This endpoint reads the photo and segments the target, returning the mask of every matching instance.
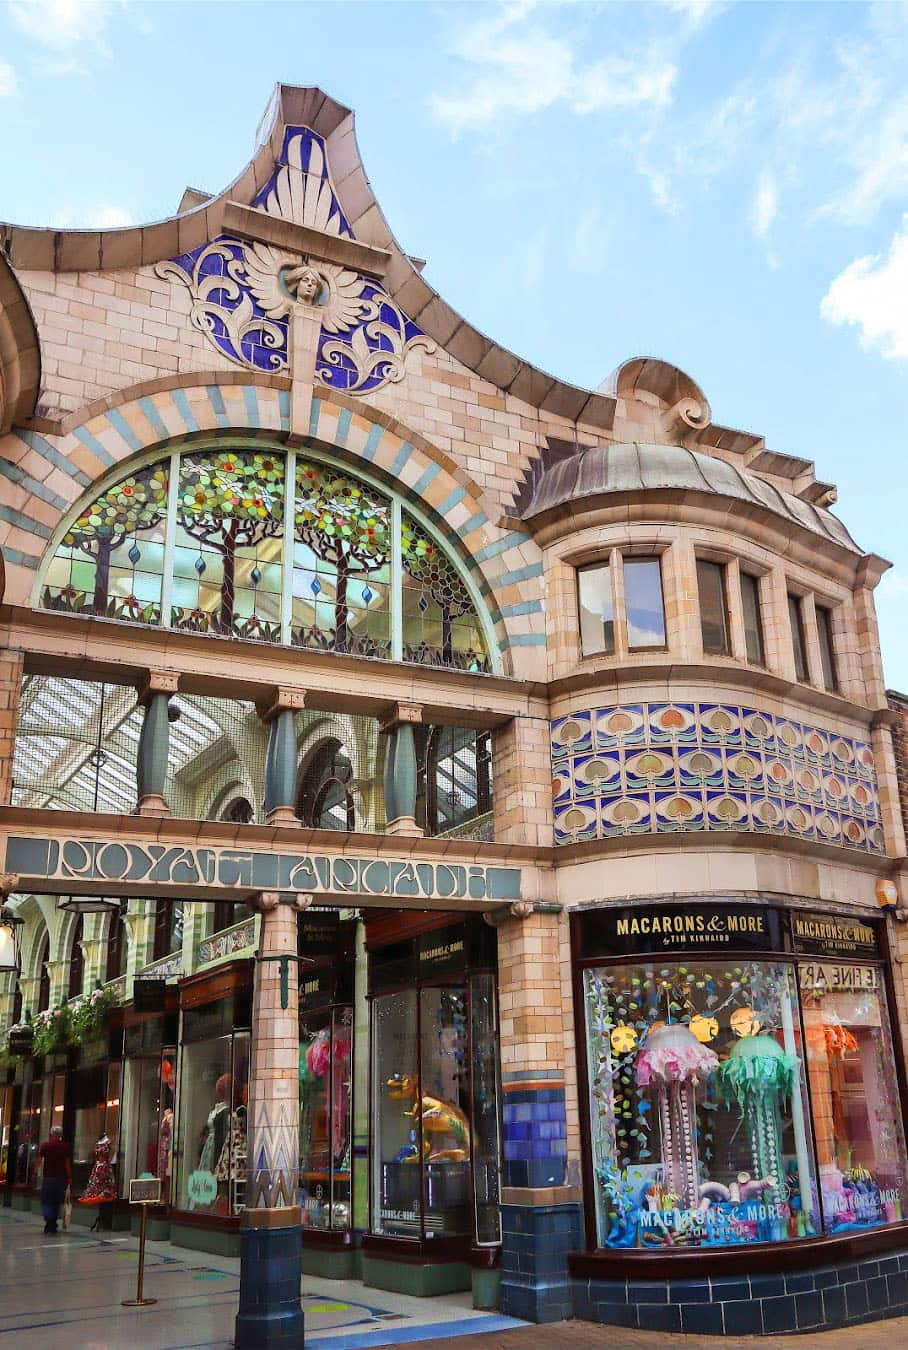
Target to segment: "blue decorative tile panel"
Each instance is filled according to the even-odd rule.
[[[645,833],[740,831],[786,835],[880,854],[885,852],[871,745],[752,707],[717,703],[660,703],[608,706],[573,714],[552,723],[551,738],[556,844]]]
[[[350,393],[365,393],[403,378],[407,353],[415,348],[434,349],[434,345],[399,308],[379,283],[337,264],[311,260],[278,247],[223,234],[212,241],[156,267],[156,275],[188,286],[193,298],[191,320],[230,361],[269,373],[286,369],[289,362],[289,315],[298,303],[321,320],[315,378],[323,384]],[[354,238],[332,185],[323,139],[306,127],[287,127],[280,157],[268,182],[251,204],[265,213],[341,238]]]

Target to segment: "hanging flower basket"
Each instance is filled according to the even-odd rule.
[[[90,995],[84,996],[70,1003],[68,1010],[69,1018],[68,1035],[69,1043],[78,1046],[98,1038],[106,1028],[108,1011],[119,1005],[119,998],[113,988],[96,988]]]
[[[8,1033],[8,1053],[13,1056],[26,1056],[32,1053],[34,1041],[34,1031],[31,1023],[20,1023],[12,1026]]]
[[[64,1007],[38,1013],[33,1021],[34,1037],[32,1052],[34,1056],[40,1058],[46,1055],[65,1048],[69,1041],[70,1018],[68,1008]]]

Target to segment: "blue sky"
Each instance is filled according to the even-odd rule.
[[[733,4],[686,0],[647,3],[215,3],[131,3],[127,0],[12,0],[0,4],[0,219],[55,226],[117,225],[169,216],[187,183],[216,192],[233,178],[252,153],[254,132],[275,81],[318,85],[356,110],[359,143],[372,185],[402,246],[428,259],[426,276],[451,304],[495,339],[563,379],[594,387],[622,360],[641,353],[679,364],[704,388],[717,421],[763,434],[769,447],[815,460],[818,476],[839,485],[838,511],[860,544],[895,563],[877,593],[888,683],[908,691],[908,82],[908,4]]]

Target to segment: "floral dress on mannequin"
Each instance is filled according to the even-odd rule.
[[[117,1196],[116,1182],[110,1160],[113,1145],[106,1133],[97,1140],[94,1151],[95,1161],[86,1188],[78,1202],[96,1204],[115,1200]]]

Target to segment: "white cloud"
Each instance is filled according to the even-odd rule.
[[[98,204],[77,209],[67,205],[57,213],[53,223],[55,228],[66,229],[111,229],[129,227],[135,223],[135,218],[127,208],[110,204]]]
[[[778,188],[772,172],[764,169],[760,176],[751,212],[751,225],[756,239],[765,240],[778,214]]]
[[[820,305],[821,316],[829,323],[837,325],[853,325],[859,328],[861,345],[867,349],[877,349],[885,359],[908,359],[908,213],[903,216],[901,230],[894,235],[887,255],[867,255],[855,259],[832,282]]]
[[[536,7],[531,3],[504,5],[463,28],[452,41],[451,52],[474,68],[474,74],[456,92],[432,96],[431,105],[435,116],[454,132],[491,127],[502,117],[528,115],[560,105],[579,115],[608,110],[664,106],[670,99],[678,67],[656,46],[641,51],[637,58],[611,54],[586,62],[571,35],[553,33],[538,19],[531,17]]]
[[[70,49],[75,45],[88,41],[97,41],[105,28],[113,6],[110,0],[11,0],[9,11],[14,23],[30,39],[48,47]]]
[[[12,66],[4,61],[0,60],[0,97],[12,95],[16,90],[17,84],[15,72]]]
[[[698,29],[704,26],[718,16],[727,6],[726,0],[661,0],[667,9],[684,17],[691,28]]]

